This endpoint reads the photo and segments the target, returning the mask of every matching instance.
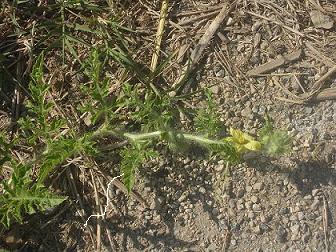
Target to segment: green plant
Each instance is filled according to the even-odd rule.
[[[218,136],[220,132],[223,128],[222,124],[219,119],[220,118],[219,114],[217,110],[217,105],[214,100],[213,95],[210,90],[206,89],[205,91],[206,101],[206,105],[197,111],[197,114],[195,119],[195,123],[196,131],[208,137],[214,137]]]
[[[14,169],[10,179],[5,181],[2,183],[5,193],[0,196],[0,220],[7,228],[14,220],[21,222],[24,214],[32,214],[36,212],[48,209],[58,205],[64,201],[66,197],[57,196],[50,192],[47,187],[46,187],[40,183],[33,181],[31,178],[32,167],[28,165],[19,164],[13,161],[12,165]]]
[[[22,221],[25,215],[42,211],[55,206],[66,200],[67,196],[56,195],[49,179],[64,165],[70,160],[80,156],[94,159],[99,155],[99,146],[110,139],[128,142],[122,147],[116,146],[113,154],[122,157],[119,166],[123,182],[130,193],[136,181],[137,171],[145,161],[161,155],[157,147],[158,143],[175,152],[186,151],[190,144],[202,146],[211,155],[217,155],[231,163],[239,162],[243,154],[248,151],[264,152],[273,156],[287,151],[290,140],[285,133],[274,129],[270,120],[266,120],[266,125],[257,139],[239,130],[230,129],[230,136],[220,137],[223,125],[220,121],[216,103],[210,90],[205,91],[206,102],[202,108],[193,112],[195,125],[194,132],[183,127],[179,120],[179,110],[183,110],[182,101],[193,99],[193,95],[170,97],[164,89],[164,80],[160,79],[162,71],[168,66],[169,57],[152,71],[142,63],[135,60],[128,46],[127,36],[121,36],[122,31],[132,32],[115,23],[115,19],[103,20],[94,17],[98,11],[97,6],[89,1],[56,1],[53,6],[31,8],[23,5],[28,14],[35,14],[39,11],[44,11],[56,19],[54,23],[49,20],[37,23],[30,27],[32,34],[41,34],[31,53],[34,62],[29,78],[25,115],[18,122],[18,128],[10,142],[6,132],[0,133],[0,165],[5,166],[9,173],[8,177],[2,182],[2,193],[0,197],[0,220],[7,227],[14,221]],[[85,76],[84,80],[73,88],[80,93],[78,97],[74,97],[68,102],[78,114],[76,120],[70,120],[60,104],[56,103],[51,84],[52,74],[44,67],[45,59],[52,50],[61,55],[62,70],[68,67],[67,59],[72,57],[78,66],[72,74],[81,73]],[[111,79],[111,69],[123,69],[127,78],[122,78],[116,92],[111,87],[120,80],[116,73]],[[101,43],[92,49],[90,45],[77,37],[88,34]],[[22,30],[19,25],[22,21],[14,18],[23,36],[28,34],[29,29]],[[25,159],[15,154],[15,150],[19,153],[23,148],[26,153]],[[83,117],[89,118],[91,122],[84,126],[80,123]],[[4,64],[5,60],[1,57],[1,68],[9,77],[9,71],[5,71]],[[78,55],[78,48],[86,48],[86,53]],[[157,78],[162,86],[156,84]]]
[[[270,115],[266,114],[265,121],[265,125],[259,132],[259,137],[262,148],[263,151],[267,154],[273,156],[279,155],[285,153],[289,151],[291,146],[292,140],[285,131],[281,130],[275,129],[273,125],[273,120],[268,116]]]
[[[159,154],[152,149],[147,147],[145,143],[141,143],[135,142],[131,146],[124,149],[120,153],[122,158],[120,171],[121,169],[121,174],[123,174],[122,180],[126,187],[129,192],[131,191],[134,185],[136,176],[136,172],[137,170],[145,160],[155,157]]]
[[[79,155],[93,155],[98,154],[94,143],[101,137],[112,136],[127,139],[130,144],[120,151],[121,158],[120,171],[123,175],[122,180],[129,192],[133,188],[136,177],[136,171],[144,161],[160,154],[153,149],[158,141],[163,141],[172,149],[179,150],[180,146],[193,142],[200,145],[209,150],[210,153],[219,155],[232,163],[239,161],[241,154],[247,151],[265,151],[270,154],[277,154],[286,150],[288,141],[282,133],[275,131],[269,119],[260,134],[260,141],[255,140],[249,135],[238,130],[230,129],[231,136],[220,139],[216,137],[217,131],[220,127],[211,94],[207,93],[209,107],[201,109],[197,114],[197,126],[201,134],[192,134],[173,128],[174,113],[171,104],[172,100],[165,96],[159,97],[149,89],[141,92],[139,88],[124,84],[122,97],[110,100],[108,79],[102,76],[101,70],[103,66],[98,51],[94,50],[87,63],[86,73],[90,79],[89,84],[82,89],[89,97],[82,106],[82,110],[93,115],[92,123],[97,124],[98,118],[102,118],[97,129],[77,135],[75,128],[65,134],[59,134],[61,128],[68,127],[66,122],[60,118],[50,116],[53,108],[49,93],[49,87],[43,79],[43,53],[38,58],[33,68],[30,86],[31,99],[27,104],[30,116],[25,117],[20,120],[22,134],[17,137],[25,140],[28,146],[32,146],[35,150],[35,159],[24,163],[19,163],[12,158],[8,150],[9,145],[2,136],[1,141],[3,145],[1,151],[5,154],[2,163],[10,161],[13,171],[10,179],[3,182],[4,192],[0,197],[1,215],[2,223],[8,226],[13,218],[21,222],[23,213],[31,213],[51,207],[63,202],[66,198],[53,195],[45,185],[45,180],[55,169],[69,158]],[[137,132],[127,132],[127,128],[117,123],[127,120],[124,115],[128,115],[128,119],[141,125]],[[35,178],[32,173],[33,165],[38,167],[38,172]],[[125,114],[118,114],[116,110],[125,110]]]

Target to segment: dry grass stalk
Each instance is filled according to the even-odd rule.
[[[100,252],[101,250],[101,219],[99,218],[97,219],[96,228],[96,251]],[[96,183],[93,174],[92,170],[90,170],[90,173],[93,187],[94,191],[95,205],[96,203],[97,211],[100,207],[100,205],[98,193]],[[99,211],[102,213],[99,215],[103,215],[102,211]],[[107,196],[108,198],[108,195]]]
[[[154,72],[157,66],[159,58],[161,45],[162,39],[164,32],[165,23],[167,18],[169,0],[163,0],[160,13],[159,22],[159,23],[156,36],[154,48],[154,52],[152,58],[151,64],[151,68],[152,72]]]
[[[327,201],[325,196],[323,193],[323,213],[322,218],[323,222],[323,226],[325,247],[325,251],[328,252],[330,251],[329,244],[328,227],[328,211],[327,207],[328,207]]]
[[[278,25],[300,36],[300,37],[304,37],[305,35],[302,33],[276,20],[274,20],[270,18],[266,17],[256,13],[248,11],[246,11],[246,13],[260,18],[268,21]]]
[[[325,64],[330,67],[334,67],[336,64],[333,60],[328,57],[326,57],[323,53],[319,51],[314,47],[312,43],[308,42],[306,42],[304,43],[307,48],[309,52],[305,52],[305,54],[308,54],[313,57],[317,60]]]

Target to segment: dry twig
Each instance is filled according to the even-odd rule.
[[[260,15],[259,14],[248,11],[245,12],[249,14],[263,19],[278,25],[298,35],[301,37],[302,37],[306,36],[302,33],[288,26],[283,24],[280,22],[264,16]]]
[[[190,72],[194,70],[204,51],[208,45],[210,41],[216,32],[220,25],[232,10],[234,6],[235,6],[237,1],[235,0],[230,5],[226,4],[224,5],[219,13],[216,17],[212,22],[205,32],[192,52],[190,58],[183,68],[182,73],[182,75],[174,82],[173,87],[179,87],[183,86],[188,77]]]
[[[101,250],[101,220],[99,217],[97,220],[96,241],[96,251],[100,252]],[[100,204],[98,194],[95,180],[91,169],[90,168],[90,172],[92,183],[94,190],[95,202],[97,207],[97,211],[99,207],[100,209]]]
[[[255,76],[269,72],[279,67],[299,59],[301,57],[302,51],[303,50],[299,49],[291,53],[284,55],[280,55],[274,60],[272,60],[262,65],[258,66],[251,70],[246,73],[250,76]]]
[[[307,48],[310,51],[308,52],[305,51],[305,55],[306,54],[308,53],[311,57],[312,56],[319,61],[326,65],[330,67],[334,67],[336,64],[333,60],[328,57],[326,57],[323,53],[319,51],[309,42],[305,42],[304,44]]]

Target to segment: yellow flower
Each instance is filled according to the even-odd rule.
[[[237,130],[230,128],[230,132],[231,136],[226,138],[229,142],[233,143],[238,152],[241,153],[248,150],[252,151],[256,151],[261,149],[261,144],[259,141],[253,140],[255,139],[251,136],[239,130]]]

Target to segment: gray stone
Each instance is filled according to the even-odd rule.
[[[238,232],[240,229],[240,224],[238,223],[232,223],[231,226],[231,231],[234,232]]]
[[[282,226],[279,226],[276,232],[276,240],[281,243],[285,243],[287,239],[287,233],[286,229]]]
[[[282,208],[279,210],[279,214],[281,215],[284,215],[289,213],[289,209],[285,207],[286,208]]]
[[[217,72],[215,74],[216,77],[220,77],[221,78],[225,76],[225,71],[226,70],[222,69]]]
[[[214,215],[218,215],[219,212],[217,208],[213,208],[212,213]]]
[[[310,233],[306,233],[301,237],[303,238],[301,238],[303,243],[307,243],[310,239],[311,236]]]
[[[262,232],[266,232],[270,230],[269,226],[264,223],[261,223],[260,226],[260,228]]]

